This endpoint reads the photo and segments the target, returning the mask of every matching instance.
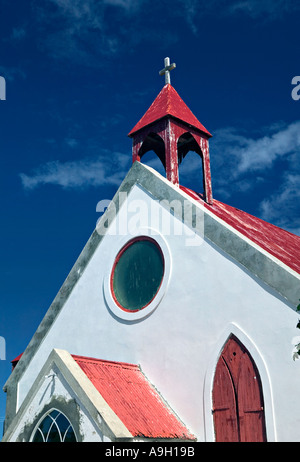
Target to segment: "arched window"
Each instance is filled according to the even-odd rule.
[[[73,428],[71,424],[64,414],[59,411],[54,409],[47,414],[39,423],[35,429],[33,433],[32,442],[77,442],[76,437]]]

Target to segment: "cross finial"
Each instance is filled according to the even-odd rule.
[[[170,84],[170,71],[174,69],[176,66],[176,64],[174,63],[170,64],[170,60],[169,57],[166,57],[164,60],[164,65],[165,65],[164,69],[162,69],[159,73],[159,75],[165,75],[165,84]]]

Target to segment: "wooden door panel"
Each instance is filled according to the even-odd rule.
[[[263,400],[261,383],[259,374],[257,369],[249,355],[245,353],[241,359],[239,378],[237,388],[240,429],[240,435],[241,441],[253,441],[257,442],[261,441],[265,441],[265,426]]]
[[[265,442],[266,440],[265,434],[264,413],[263,411],[252,411],[244,414],[239,418],[240,440],[242,442]]]
[[[220,358],[219,362],[218,362],[214,379],[213,409],[214,421],[216,437],[216,441],[221,442],[239,441],[237,415],[235,393],[229,370],[224,359]]]

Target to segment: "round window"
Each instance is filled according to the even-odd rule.
[[[161,285],[164,273],[164,258],[161,250],[155,241],[147,237],[140,237],[132,240],[125,245],[119,253],[116,259],[111,276],[111,289],[115,302],[124,310],[132,312],[138,311],[149,305],[157,293]]]

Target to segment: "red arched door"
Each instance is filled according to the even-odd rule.
[[[262,388],[259,374],[254,362],[246,348],[240,343],[236,337],[232,335],[227,342],[218,361],[215,373],[213,387],[213,412],[216,442],[259,442],[266,441],[265,423]]]

